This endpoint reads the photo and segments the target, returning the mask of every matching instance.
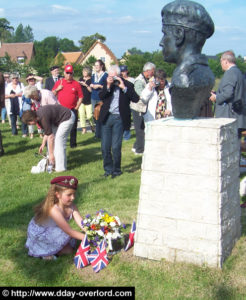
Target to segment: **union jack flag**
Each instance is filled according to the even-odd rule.
[[[87,238],[87,235],[85,235],[85,237],[81,242],[80,246],[78,248],[75,256],[74,259],[75,267],[76,265],[77,269],[82,268],[88,265],[89,265],[88,254],[89,256],[90,249],[90,245]]]
[[[129,234],[129,239],[127,244],[124,250],[126,251],[133,246],[134,242],[134,238],[136,230],[136,224],[134,220],[131,228],[131,232]]]
[[[108,261],[106,249],[106,243],[104,239],[100,244],[94,251],[89,254],[88,258],[95,272],[98,272],[107,266],[109,262]]]

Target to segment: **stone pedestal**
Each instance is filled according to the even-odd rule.
[[[164,258],[170,261],[182,261],[194,263],[199,265],[206,264],[212,267],[221,267],[225,258],[229,256],[236,241],[240,236],[240,207],[239,184],[239,148],[236,123],[233,119],[210,119],[178,120],[172,119],[149,122],[146,127],[145,148],[142,164],[140,195],[134,253],[137,256],[158,260]]]

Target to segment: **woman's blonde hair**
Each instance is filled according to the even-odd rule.
[[[49,217],[49,213],[51,209],[55,204],[59,202],[59,201],[56,195],[57,191],[59,193],[61,193],[69,188],[61,186],[54,184],[52,184],[50,188],[46,197],[41,203],[34,207],[34,210],[35,214],[34,219],[36,223],[41,224]]]

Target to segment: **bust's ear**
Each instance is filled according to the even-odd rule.
[[[180,46],[183,42],[185,37],[185,31],[183,27],[177,27],[179,26],[175,27],[175,31],[174,34],[175,38],[175,42],[176,46]]]

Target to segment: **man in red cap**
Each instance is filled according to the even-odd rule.
[[[69,64],[65,66],[64,73],[64,78],[59,79],[55,84],[52,90],[55,95],[62,106],[66,107],[70,109],[74,112],[75,116],[75,122],[70,134],[70,147],[74,149],[77,145],[76,139],[77,135],[78,110],[82,102],[83,98],[83,93],[80,85],[77,81],[73,79],[73,66]]]

